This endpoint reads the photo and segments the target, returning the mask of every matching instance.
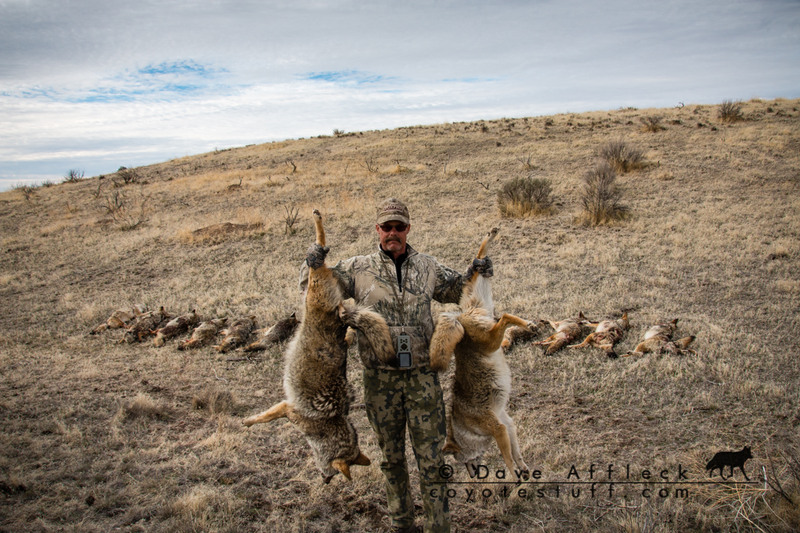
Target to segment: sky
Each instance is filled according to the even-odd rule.
[[[129,3],[103,0],[0,0],[0,190],[23,184],[59,183],[73,169],[88,177],[214,150],[287,139],[407,126],[636,107],[647,108],[741,100],[800,97],[800,0],[560,0],[229,0],[137,0]]]

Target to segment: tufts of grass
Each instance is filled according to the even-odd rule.
[[[233,394],[227,390],[221,390],[215,387],[211,387],[195,395],[192,400],[192,407],[196,410],[208,411],[211,415],[222,414],[233,414],[239,409],[240,405],[236,400]]]
[[[725,100],[720,106],[718,113],[718,117],[722,122],[731,123],[743,120],[744,119],[741,108],[741,102]]]
[[[621,192],[616,183],[617,174],[608,163],[602,162],[585,174],[583,180],[583,185],[581,193],[581,202],[583,206],[583,211],[579,218],[582,223],[593,226],[606,224],[624,219],[628,213],[628,209],[620,204]]]
[[[625,173],[644,167],[644,157],[642,151],[620,139],[621,140],[610,141],[602,147],[599,152],[600,157],[614,170],[619,173]]]
[[[158,403],[149,396],[145,394],[138,394],[132,401],[124,403],[119,409],[117,415],[118,419],[123,421],[128,420],[144,419],[163,420],[168,420],[171,416],[169,408]]]
[[[653,133],[662,131],[667,129],[661,123],[662,118],[659,116],[647,116],[645,117],[641,117],[640,121],[642,124],[642,131],[647,132],[653,132]]]
[[[497,196],[499,210],[504,217],[519,218],[531,215],[540,216],[550,214],[553,208],[552,187],[549,179],[529,177],[516,178],[504,184]]]

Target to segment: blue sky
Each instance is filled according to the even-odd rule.
[[[21,183],[60,182],[70,169],[82,170],[87,177],[213,150],[283,139],[412,125],[635,107],[672,107],[679,102],[712,104],[727,100],[800,96],[800,2],[796,0],[749,1],[727,0],[627,1],[530,0],[461,1],[273,0],[142,0],[121,4],[104,0],[0,0],[0,191]]]

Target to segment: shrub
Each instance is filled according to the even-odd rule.
[[[739,101],[730,101],[726,100],[721,103],[718,113],[718,116],[722,121],[732,123],[744,119],[741,111],[741,106]]]
[[[621,193],[616,184],[617,175],[613,168],[606,162],[602,162],[584,175],[581,200],[584,210],[580,218],[585,224],[596,226],[623,219],[627,213],[627,208],[620,204]]]
[[[642,151],[635,147],[632,147],[622,140],[609,141],[605,146],[600,149],[600,157],[607,162],[612,169],[620,173],[625,173],[640,168],[645,165]]]
[[[551,182],[547,179],[541,178],[528,177],[516,178],[504,184],[498,194],[498,206],[502,215],[509,217],[523,217],[530,214],[543,215],[551,212],[553,203]]]
[[[141,190],[138,195],[131,198],[122,191],[116,191],[106,197],[105,209],[110,218],[121,230],[126,231],[135,229],[147,221],[146,210],[146,204],[149,199]]]
[[[647,117],[641,117],[642,127],[643,131],[648,132],[658,132],[666,129],[661,123],[661,116],[649,116]]]
[[[125,185],[135,183],[139,181],[139,175],[136,169],[120,166],[117,172],[117,176],[124,186]]]
[[[26,201],[26,202],[30,203],[35,193],[36,187],[32,185],[17,185],[12,188],[20,191]]]
[[[75,169],[70,169],[67,173],[64,179],[64,183],[71,183],[76,182],[84,178],[84,171],[79,170]]]

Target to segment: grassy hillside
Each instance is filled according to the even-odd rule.
[[[800,527],[800,209],[800,100],[743,102],[739,121],[722,121],[719,106],[687,106],[677,109],[622,110],[349,133],[224,150],[93,178],[0,194],[0,449],[0,531],[388,531],[378,448],[360,404],[360,362],[351,356],[348,369],[355,396],[352,417],[372,466],[355,468],[352,483],[339,476],[324,486],[300,432],[285,421],[244,429],[241,419],[282,400],[282,345],[257,353],[176,350],[177,339],[157,349],[151,341],[121,345],[122,329],[88,335],[116,309],[140,303],[179,315],[195,308],[203,317],[256,315],[260,327],[267,327],[296,308],[298,268],[313,237],[310,209],[319,208],[325,217],[331,261],[370,252],[375,248],[374,204],[391,195],[407,200],[413,217],[409,243],[454,268],[465,269],[488,228],[501,227],[492,251],[496,308],[534,320],[564,318],[581,312],[599,318],[628,308],[632,325],[617,351],[631,350],[653,323],[679,317],[679,336],[696,335],[695,355],[654,354],[610,360],[598,349],[563,350],[549,357],[531,344],[517,346],[508,356],[514,387],[508,411],[518,424],[523,456],[548,485],[472,484],[453,485],[452,516],[457,531],[550,531],[793,530]],[[617,177],[626,219],[599,227],[581,224],[582,180],[610,140],[641,150],[644,164]],[[544,217],[503,218],[497,205],[497,192],[510,179],[528,176],[550,180],[555,204]],[[754,484],[727,484],[704,470],[714,451],[740,449],[747,444],[754,452],[745,469]],[[503,465],[498,450],[483,458],[492,473]],[[574,481],[607,481],[609,464],[615,485],[575,485]],[[462,465],[454,464],[457,481],[470,481]]]

